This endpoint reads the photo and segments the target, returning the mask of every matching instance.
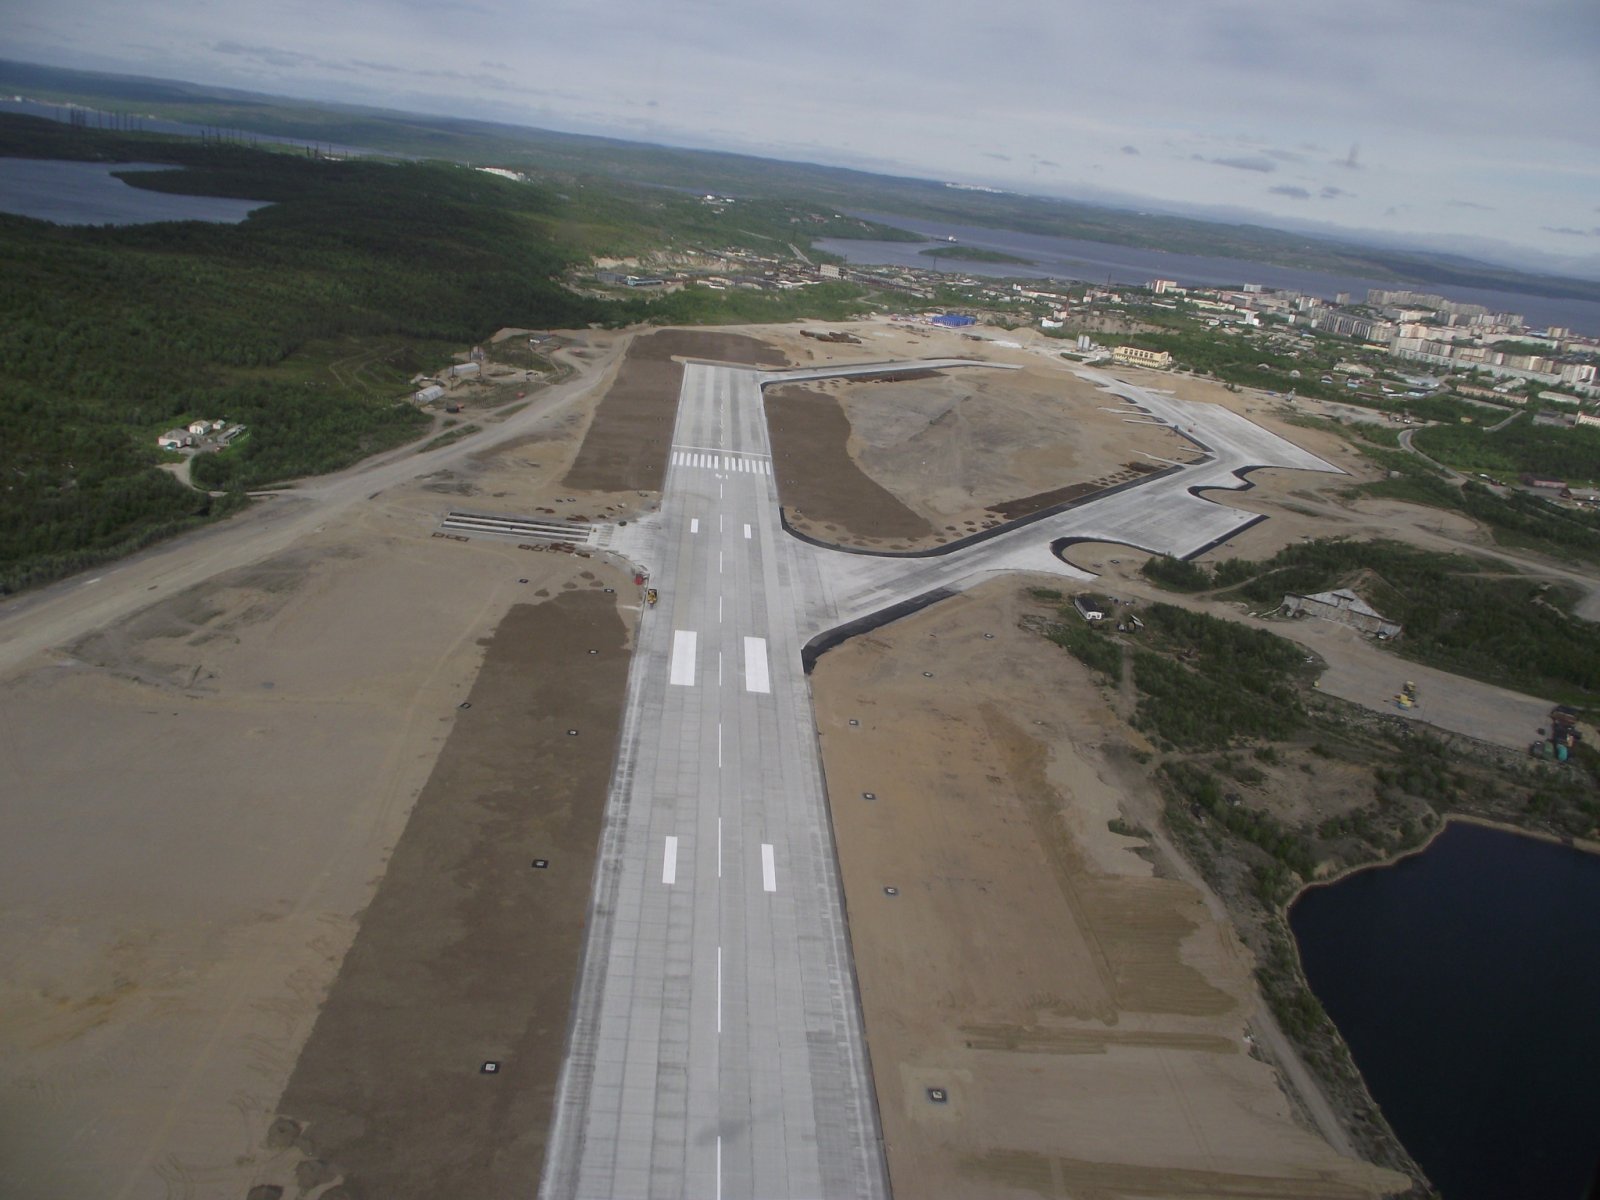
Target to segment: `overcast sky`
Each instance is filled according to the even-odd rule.
[[[1058,0],[1042,3],[858,0],[265,0],[0,0],[0,56],[686,145],[728,149],[1091,199],[1213,207],[1274,222],[1305,222],[1423,239],[1449,235],[1465,250],[1528,248],[1531,265],[1600,263],[1600,0]]]

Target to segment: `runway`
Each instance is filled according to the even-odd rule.
[[[999,366],[956,359],[784,371],[687,363],[659,514],[610,532],[609,548],[648,568],[661,601],[642,615],[603,837],[585,956],[541,1192],[544,1197],[883,1197],[888,1192],[802,650],[812,638],[924,594],[965,587],[997,570],[1036,570],[1089,579],[1049,552],[1054,538],[1083,536],[1181,552],[1250,522],[1252,516],[1196,498],[1194,487],[1240,487],[1243,467],[1274,465],[1335,469],[1240,417],[1116,384],[1118,393],[1157,420],[1176,424],[1209,450],[1206,462],[945,555],[888,559],[811,546],[783,532],[760,389],[769,383],[900,370]]]

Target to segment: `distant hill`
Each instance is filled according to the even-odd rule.
[[[1381,248],[1345,239],[1167,215],[1140,213],[1060,199],[949,187],[939,182],[721,152],[686,149],[490,122],[308,101],[166,80],[78,71],[0,60],[0,91],[46,100],[74,102],[113,112],[146,114],[218,128],[369,148],[382,153],[515,168],[557,185],[595,177],[644,185],[829,206],[836,211],[855,210],[1186,253],[1219,256],[1424,286],[1449,285],[1600,302],[1600,282],[1523,272],[1460,256]]]

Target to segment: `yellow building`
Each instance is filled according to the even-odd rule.
[[[1141,366],[1157,369],[1166,369],[1171,366],[1172,359],[1169,352],[1161,351],[1151,351],[1136,347],[1123,345],[1114,348],[1112,352],[1113,362],[1119,365]]]

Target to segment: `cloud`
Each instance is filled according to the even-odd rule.
[[[983,157],[999,161],[1006,162],[1012,161],[1011,157],[1007,155],[991,152],[984,152]]]
[[[229,40],[213,43],[210,47],[215,53],[254,60],[273,67],[330,66],[327,61],[306,53],[270,46],[252,45]]]
[[[1585,230],[1571,227],[1540,226],[1543,231],[1560,235],[1584,237],[1600,237],[1600,227]]]
[[[1310,192],[1304,188],[1291,185],[1280,185],[1268,189],[1269,193],[1275,194],[1302,200],[1310,198]]]
[[[1326,185],[1320,189],[1319,196],[1323,199],[1334,199],[1342,197],[1349,197],[1355,194],[1339,187],[1331,185]]]
[[[1336,165],[1353,170],[1362,169],[1359,160],[1359,154],[1360,148],[1359,143],[1352,143],[1345,158],[1340,160],[1334,160]]]
[[[1142,152],[1135,146],[1130,144],[1126,144],[1121,147],[1121,153],[1125,155],[1138,156]]]
[[[1470,201],[1455,199],[1445,201],[1446,206],[1450,207],[1481,211],[1496,211],[1493,207]]]
[[[1270,173],[1277,169],[1277,163],[1270,158],[1259,156],[1242,156],[1210,158],[1197,154],[1192,156],[1195,160],[1239,170]]]

